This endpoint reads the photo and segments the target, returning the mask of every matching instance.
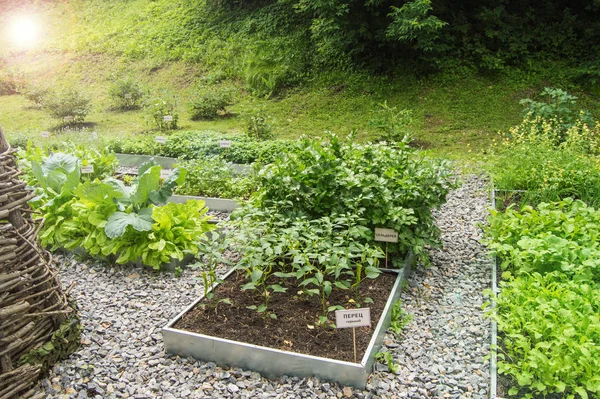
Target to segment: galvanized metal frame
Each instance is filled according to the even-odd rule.
[[[315,376],[325,380],[338,382],[343,385],[364,388],[375,361],[375,356],[381,347],[386,331],[390,324],[392,306],[400,297],[403,282],[411,271],[415,257],[411,252],[406,258],[402,269],[397,270],[383,269],[384,272],[398,274],[385,307],[374,331],[365,354],[360,363],[354,363],[274,349],[231,340],[194,333],[173,328],[175,323],[202,300],[202,296],[195,301],[168,323],[162,330],[166,352],[186,357],[191,356],[200,360],[215,362],[220,365],[240,367],[244,369],[257,371],[267,378],[275,378],[283,375],[296,376],[301,378]],[[232,269],[224,279],[233,273]],[[239,335],[243,340],[243,331]]]

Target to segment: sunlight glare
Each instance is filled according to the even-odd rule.
[[[38,25],[32,16],[18,16],[13,19],[10,25],[10,35],[12,43],[18,48],[23,49],[33,47],[36,43],[39,37],[39,27]]]

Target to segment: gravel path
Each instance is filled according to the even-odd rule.
[[[411,277],[408,288],[403,294],[405,310],[415,316],[399,341],[389,334],[386,338],[384,350],[391,352],[400,369],[397,374],[390,373],[385,366],[378,364],[365,390],[344,387],[312,378],[283,377],[277,380],[268,380],[253,372],[239,369],[223,369],[214,364],[165,355],[160,328],[203,292],[201,283],[188,268],[180,278],[136,267],[109,267],[63,258],[59,273],[64,286],[77,282],[72,292],[78,303],[85,328],[80,349],[66,360],[56,364],[42,384],[49,398],[343,398],[484,398],[487,394],[489,377],[488,362],[483,360],[489,349],[489,323],[482,320],[482,290],[488,287],[491,265],[477,241],[481,235],[475,224],[485,219],[487,203],[483,182],[476,178],[466,178],[462,188],[451,193],[448,203],[435,215],[443,232],[444,250],[431,251],[432,266],[426,270],[417,270]]]

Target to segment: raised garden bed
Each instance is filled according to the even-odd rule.
[[[230,213],[235,209],[239,207],[239,203],[233,200],[229,199],[216,198],[204,197],[190,196],[176,195],[172,195],[168,200],[169,202],[180,203],[184,203],[190,200],[201,200],[205,202],[205,205],[209,210],[222,212],[226,212]]]
[[[257,371],[270,379],[285,375],[296,376],[301,378],[313,376],[347,385],[364,388],[390,322],[392,305],[399,299],[402,285],[414,264],[414,255],[408,254],[401,270],[386,270],[376,281],[385,284],[378,289],[370,281],[368,285],[374,290],[386,290],[381,299],[374,299],[371,327],[359,327],[356,332],[360,362],[353,363],[352,329],[329,329],[311,324],[299,317],[307,313],[310,320],[315,320],[320,309],[316,308],[309,311],[304,308],[291,306],[294,301],[294,288],[289,288],[291,299],[282,299],[282,309],[287,308],[287,312],[279,314],[277,320],[266,320],[259,316],[259,323],[242,322],[242,328],[238,324],[234,333],[224,333],[225,337],[189,331],[194,324],[212,324],[217,328],[226,328],[229,319],[239,318],[238,314],[229,314],[227,310],[231,305],[219,304],[216,313],[211,307],[202,308],[203,296],[198,299],[168,323],[162,330],[167,352],[183,356],[191,356],[201,360],[214,362],[220,365],[234,366]],[[225,294],[239,291],[239,285],[234,284],[236,277],[233,270],[226,275],[222,286]],[[264,341],[267,335],[278,337],[270,347],[250,343],[248,337]],[[294,345],[293,330],[312,331],[312,339],[300,338]],[[217,297],[221,287],[213,288]],[[309,350],[311,340],[318,343]],[[211,323],[202,317],[212,317]],[[389,285],[384,289],[386,280]],[[323,353],[330,353],[326,358]],[[348,303],[348,297],[343,302]]]
[[[116,153],[115,156],[119,162],[119,166],[126,167],[138,167],[154,158],[156,163],[160,165],[165,169],[173,169],[175,165],[182,162],[177,158],[149,155]],[[235,173],[244,173],[250,170],[251,166],[244,164],[236,164],[230,164],[230,166]]]

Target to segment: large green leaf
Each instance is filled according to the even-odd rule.
[[[151,216],[152,209],[145,208],[136,213],[132,213],[116,212],[110,216],[105,226],[105,234],[112,239],[122,236],[125,232],[128,226],[132,226],[137,231],[150,231],[154,222]]]
[[[135,188],[130,197],[131,201],[131,204],[137,207],[146,207],[150,198],[150,193],[159,189],[160,183],[160,176],[161,166],[156,165],[144,170],[144,171],[138,178]]]
[[[162,185],[159,189],[150,193],[149,196],[150,200],[156,205],[161,205],[166,204],[167,200],[171,197],[174,188],[179,185],[183,184],[188,170],[181,168],[175,168],[169,175],[165,180]]]
[[[109,184],[102,182],[85,182],[78,187],[74,192],[81,200],[88,201],[97,204],[101,204],[105,202],[111,202],[115,199],[121,198],[123,196],[122,192],[115,190],[115,188]]]

